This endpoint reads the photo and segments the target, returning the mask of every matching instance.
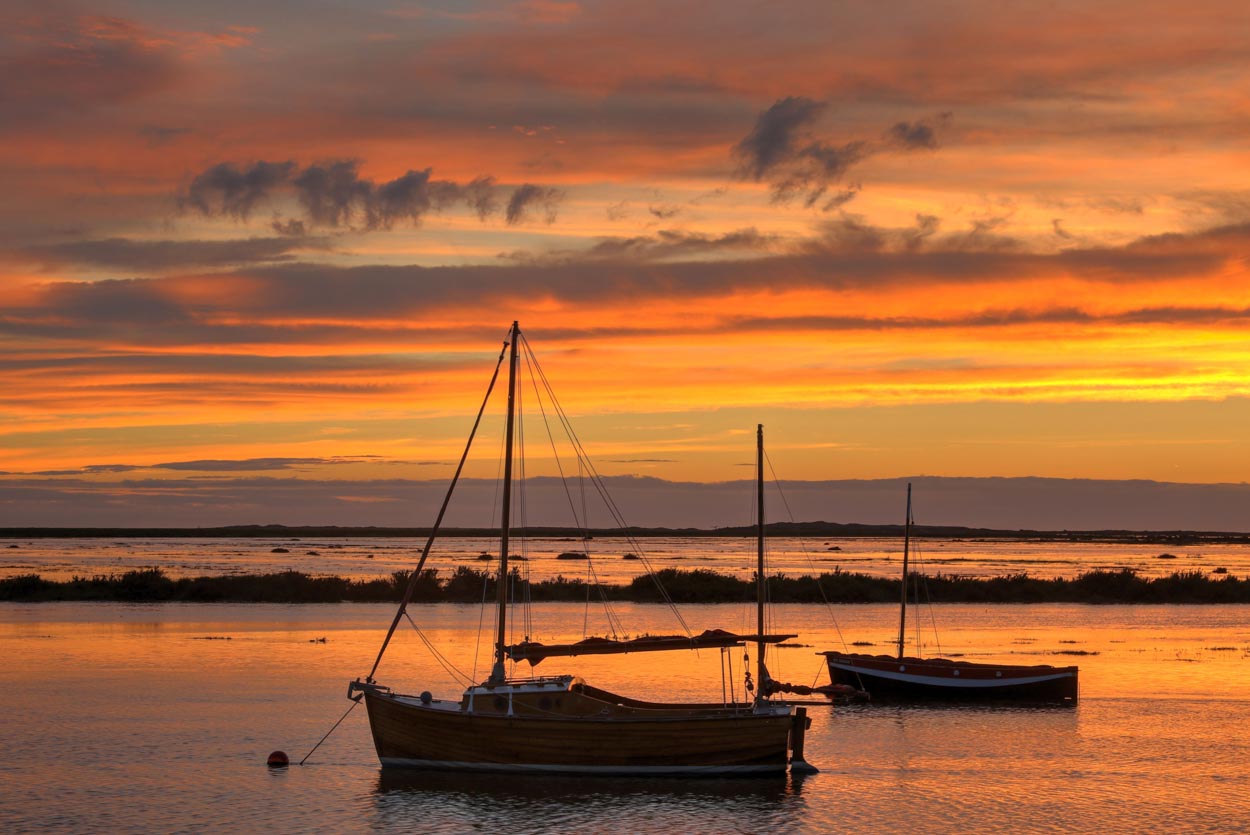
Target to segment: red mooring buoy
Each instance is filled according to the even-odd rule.
[[[267,764],[270,768],[286,768],[289,764],[289,758],[285,752],[280,750],[272,752],[268,757]]]

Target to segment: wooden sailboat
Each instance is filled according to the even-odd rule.
[[[377,755],[384,767],[410,767],[449,770],[654,775],[706,775],[783,772],[789,764],[796,771],[813,771],[802,759],[803,734],[810,722],[803,711],[769,699],[763,685],[747,703],[676,703],[633,699],[593,687],[573,675],[520,678],[506,675],[505,660],[538,662],[547,657],[709,647],[756,645],[757,677],[762,685],[769,681],[764,662],[765,646],[794,636],[765,635],[761,601],[757,635],[743,636],[714,630],[698,636],[626,641],[597,640],[575,644],[545,646],[527,641],[510,647],[506,642],[509,536],[519,327],[514,321],[505,350],[509,355],[509,386],[503,481],[496,633],[493,668],[487,680],[468,687],[457,700],[436,699],[428,692],[407,696],[375,681],[377,661],[368,677],[350,682],[348,698],[365,700]],[[447,506],[446,500],[413,577],[418,577]],[[403,600],[382,648],[383,653],[411,597]],[[761,545],[759,573],[764,578]]]
[[[898,701],[994,701],[1024,703],[1058,703],[1075,704],[1079,694],[1077,666],[1021,665],[978,663],[939,658],[910,657],[905,655],[905,633],[908,607],[909,555],[912,523],[911,488],[908,484],[902,574],[902,587],[897,651],[894,656],[858,654],[833,651],[824,652],[830,672],[831,683],[856,686],[867,690],[875,700]]]

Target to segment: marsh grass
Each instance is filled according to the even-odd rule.
[[[399,602],[412,574],[398,571],[386,578],[352,579],[291,571],[263,574],[171,578],[157,567],[122,573],[50,582],[35,573],[0,579],[0,601],[245,602],[311,603],[322,602]],[[930,600],[945,603],[1250,603],[1250,580],[1227,574],[1212,577],[1200,571],[1184,571],[1148,579],[1129,569],[1087,572],[1074,578],[1034,578],[1025,573],[986,578],[939,574],[922,578]],[[591,597],[643,603],[660,602],[665,598],[659,587],[676,603],[729,603],[755,600],[755,579],[740,579],[705,569],[668,569],[634,578],[630,583],[590,586],[584,581],[561,576],[529,584],[515,571],[509,585],[533,601],[580,601]],[[898,601],[898,581],[838,570],[815,577],[774,575],[767,579],[768,597],[774,603],[890,603]],[[492,573],[461,566],[445,577],[436,570],[424,570],[414,587],[414,602],[475,602],[494,599],[496,581]]]

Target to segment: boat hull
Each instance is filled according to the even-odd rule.
[[[1002,702],[1075,704],[1079,696],[1078,667],[1067,667],[984,664],[943,659],[900,658],[831,652],[825,652],[833,684],[846,684],[867,690],[875,701],[997,701]]]
[[[383,766],[473,771],[508,771],[587,774],[682,775],[785,772],[788,762],[788,743],[792,720],[788,710],[765,713],[709,707],[682,708],[675,706],[637,707],[642,703],[626,701],[624,714],[601,708],[592,715],[576,715],[594,702],[567,692],[560,696],[561,708],[553,708],[554,696],[548,696],[548,715],[527,711],[517,697],[511,714],[489,702],[480,709],[466,709],[466,703],[424,703],[418,698],[375,691],[364,694],[376,751]]]

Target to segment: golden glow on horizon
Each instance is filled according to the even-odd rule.
[[[908,30],[868,9],[812,5],[780,23],[769,9],[730,6],[710,39],[700,10],[645,5],[572,7],[538,21],[517,12],[409,17],[365,4],[348,16],[310,8],[303,29],[281,26],[267,9],[164,10],[159,23],[140,10],[80,15],[37,9],[8,17],[14,67],[30,82],[0,107],[0,164],[12,177],[0,190],[0,469],[14,475],[201,460],[357,457],[332,469],[354,478],[425,477],[453,459],[510,321],[518,318],[566,408],[590,424],[588,445],[643,472],[704,481],[731,477],[738,462],[737,421],[780,423],[779,453],[810,478],[915,472],[1221,480],[1236,478],[1246,446],[1209,428],[1216,405],[1239,417],[1250,394],[1250,191],[1244,10],[1234,4],[1195,11],[1121,3],[1040,16],[1023,6],[940,14],[918,2],[896,13]],[[353,180],[324,191],[295,186],[302,171],[354,160]],[[852,415],[921,414],[912,442]],[[1090,429],[1092,416],[1123,410],[1117,427]],[[143,470],[150,478],[179,479],[183,471]],[[282,475],[324,477],[313,464]],[[125,480],[124,468],[85,477]],[[1023,409],[1000,427],[998,409]],[[1055,451],[1087,449],[1083,462]]]

